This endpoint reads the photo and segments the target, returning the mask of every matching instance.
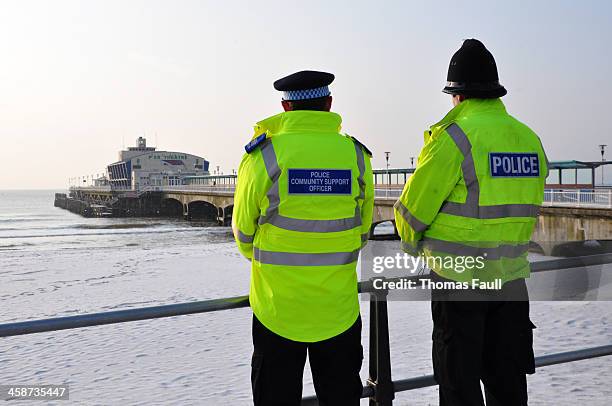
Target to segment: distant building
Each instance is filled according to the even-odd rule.
[[[156,151],[156,147],[147,147],[145,138],[139,137],[137,141],[137,146],[119,152],[119,161],[107,166],[108,181],[113,189],[130,189],[137,190],[148,187],[163,186],[175,186],[183,184],[186,177],[193,176],[204,176],[209,174],[209,162],[203,158],[195,155],[180,152],[164,151]]]

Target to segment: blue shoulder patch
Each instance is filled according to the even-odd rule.
[[[247,153],[250,153],[258,147],[262,142],[266,140],[266,133],[263,133],[249,142],[244,148]]]

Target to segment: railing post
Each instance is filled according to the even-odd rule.
[[[377,371],[378,363],[377,327],[378,321],[377,312],[376,297],[375,293],[370,293],[370,326],[369,349],[369,377],[367,381],[367,385],[376,388],[376,383],[378,375]],[[369,405],[371,406],[375,405],[374,399],[370,398]]]
[[[392,406],[394,397],[394,390],[391,373],[389,334],[387,304],[388,290],[377,290],[374,292],[370,293],[370,321],[369,378],[366,384],[374,389],[374,396],[370,397],[369,406]]]

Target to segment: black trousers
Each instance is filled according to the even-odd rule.
[[[362,325],[360,315],[350,328],[338,336],[320,342],[310,343],[296,342],[277,335],[265,327],[254,315],[252,329],[254,350],[252,360],[252,369],[251,376],[254,404],[258,406],[277,406],[300,405],[302,396],[302,386],[303,374],[307,353],[308,353],[316,394],[321,406],[358,405],[362,389],[362,383],[359,375],[363,358],[363,349],[361,345],[361,333]]]
[[[440,406],[484,406],[480,383],[485,387],[486,406],[524,406],[528,403],[526,375],[535,372],[532,329],[536,327],[530,322],[528,295],[524,279],[506,283],[500,292],[489,294],[479,300],[460,300],[462,293],[457,291],[432,290],[433,344],[432,353],[435,379],[439,385]],[[444,281],[446,280],[432,273],[433,281]],[[509,297],[509,290],[513,300],[501,300]]]

